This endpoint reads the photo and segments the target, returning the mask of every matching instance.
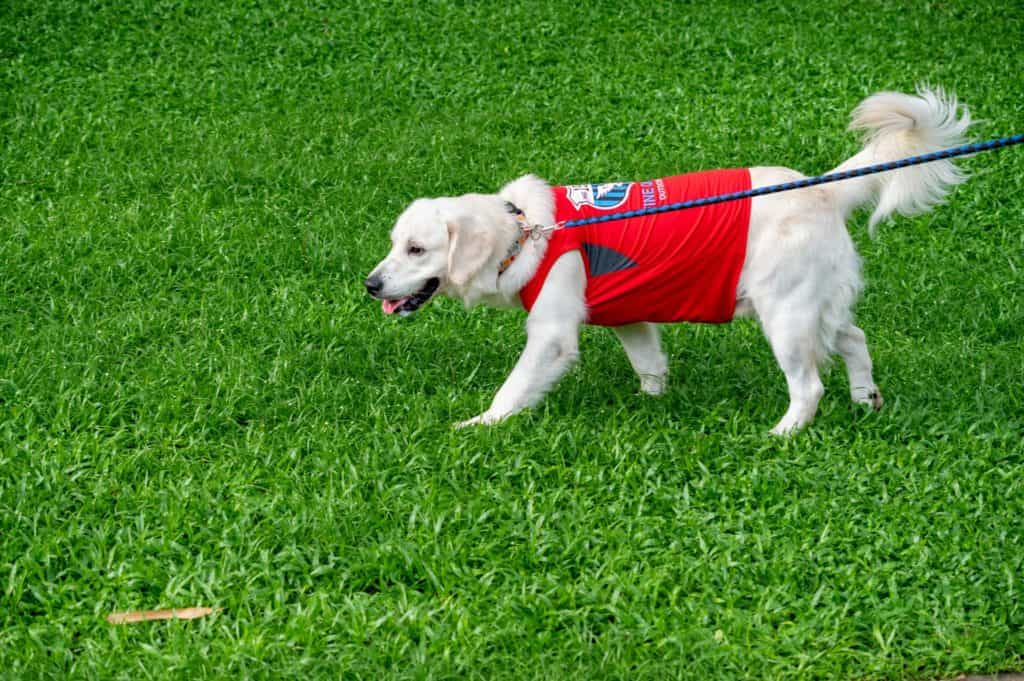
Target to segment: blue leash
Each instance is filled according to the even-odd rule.
[[[797,189],[878,173],[953,157],[987,151],[1024,143],[1024,134],[1018,134],[1013,136],[965,145],[884,163],[785,183],[658,206],[566,221],[561,223],[562,227],[575,227],[686,209]]]

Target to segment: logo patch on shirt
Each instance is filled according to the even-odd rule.
[[[565,187],[567,198],[577,210],[584,206],[590,206],[602,210],[610,210],[618,207],[626,201],[633,183],[622,182],[616,183],[570,185]]]

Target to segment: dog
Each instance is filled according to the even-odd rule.
[[[417,199],[399,216],[391,234],[391,250],[363,282],[369,294],[380,300],[384,313],[408,316],[436,295],[511,309],[528,309],[526,347],[486,412],[455,425],[493,424],[539,402],[577,360],[579,327],[586,323],[612,326],[646,394],[659,395],[665,391],[668,367],[657,324],[681,321],[722,323],[741,316],[758,319],[787,382],[790,405],[771,433],[789,434],[812,422],[824,390],[818,369],[831,354],[840,354],[846,366],[852,401],[878,410],[883,404],[863,331],[855,325],[851,309],[862,288],[860,261],[845,224],[857,207],[874,204],[868,227],[873,236],[877,224],[895,214],[912,215],[930,211],[966,174],[948,159],[873,175],[722,204],[718,207],[676,211],[668,222],[651,216],[635,220],[614,220],[595,227],[558,227],[568,218],[593,217],[720,192],[797,181],[805,176],[784,167],[756,167],[692,174],[645,182],[593,184],[553,187],[533,174],[518,178],[496,193]],[[854,109],[849,129],[863,131],[863,150],[835,168],[837,172],[962,144],[971,121],[968,110],[940,89],[919,88],[916,95],[879,91]]]

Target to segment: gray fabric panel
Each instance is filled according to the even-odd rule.
[[[590,266],[590,276],[596,276],[632,268],[637,266],[636,262],[619,252],[607,247],[584,242],[582,246],[587,255]]]

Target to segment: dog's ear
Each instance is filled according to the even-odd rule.
[[[494,250],[494,235],[488,231],[477,228],[471,218],[447,220],[447,226],[449,238],[448,259],[448,278],[456,286],[463,286],[475,276],[492,255]]]

